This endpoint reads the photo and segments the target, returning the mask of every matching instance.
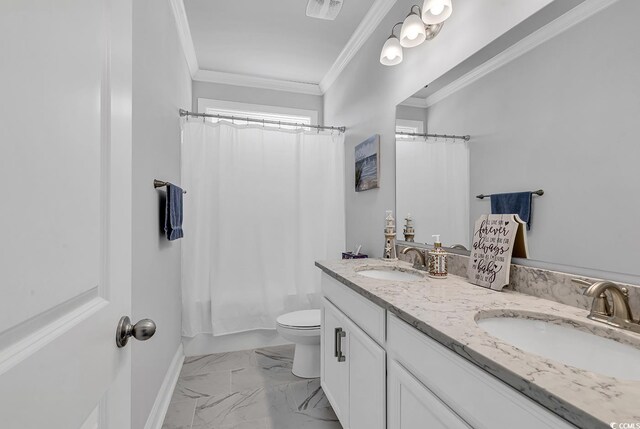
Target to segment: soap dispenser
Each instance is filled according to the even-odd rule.
[[[434,244],[434,248],[428,252],[428,268],[429,276],[435,278],[446,278],[448,274],[447,261],[447,257],[448,253],[442,248],[442,244],[440,241],[440,235],[432,235],[435,239]]]

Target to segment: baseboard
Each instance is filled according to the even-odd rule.
[[[149,416],[143,429],[161,429],[180,373],[185,356],[183,346],[184,345],[180,344],[167,371]]]
[[[182,342],[184,346],[184,352],[186,356],[195,356],[250,349],[282,345],[291,343],[278,335],[277,330],[257,330],[213,337],[211,334],[200,334],[191,338],[183,337]]]

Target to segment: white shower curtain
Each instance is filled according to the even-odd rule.
[[[415,220],[416,241],[433,242],[432,234],[439,234],[444,245],[461,244],[468,247],[470,242],[469,207],[470,194],[469,147],[467,142],[458,140],[452,141],[415,139],[417,140],[397,139],[396,146],[396,201],[399,220],[411,212]]]
[[[191,337],[201,333],[221,335],[257,329],[274,329],[276,317],[285,312],[319,306],[320,272],[314,265],[315,260],[339,257],[345,241],[344,180],[344,136],[324,133],[291,131],[189,120],[184,123],[182,150],[182,185],[188,191],[184,199],[184,236],[182,253],[183,335]]]

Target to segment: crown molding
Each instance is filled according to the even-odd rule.
[[[400,105],[408,107],[421,108],[427,108],[426,99],[424,98],[415,97],[411,97],[400,103]]]
[[[595,14],[617,2],[619,0],[587,0],[521,40],[510,47],[446,86],[424,99],[424,107],[430,107],[471,84],[488,74],[507,64],[540,45],[564,32]]]
[[[298,93],[314,95],[322,95],[319,85],[311,83],[298,82],[247,75],[207,70],[200,69],[192,79],[197,81],[258,88]]]
[[[169,0],[174,16],[176,23],[178,34],[189,70],[192,78],[198,73],[199,67],[195,50],[194,43],[192,38],[183,0]]]
[[[319,84],[320,89],[323,94],[328,90],[348,64],[373,33],[383,19],[395,4],[397,0],[376,0],[364,17],[340,53]]]
[[[364,17],[336,59],[319,84],[291,81],[239,74],[200,69],[198,63],[193,40],[191,34],[183,0],[169,0],[172,8],[177,27],[179,37],[192,79],[198,81],[259,88],[315,95],[323,95],[335,81],[347,65],[373,33],[382,20],[393,6],[397,0],[376,0]]]

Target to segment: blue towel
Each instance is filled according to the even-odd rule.
[[[527,229],[530,230],[532,210],[532,192],[519,192],[515,193],[491,194],[491,208],[492,214],[518,214],[523,221],[527,223]]]
[[[182,223],[183,219],[183,190],[179,187],[172,184],[167,184],[165,212],[165,225],[164,227],[167,239],[172,241],[183,237]]]

